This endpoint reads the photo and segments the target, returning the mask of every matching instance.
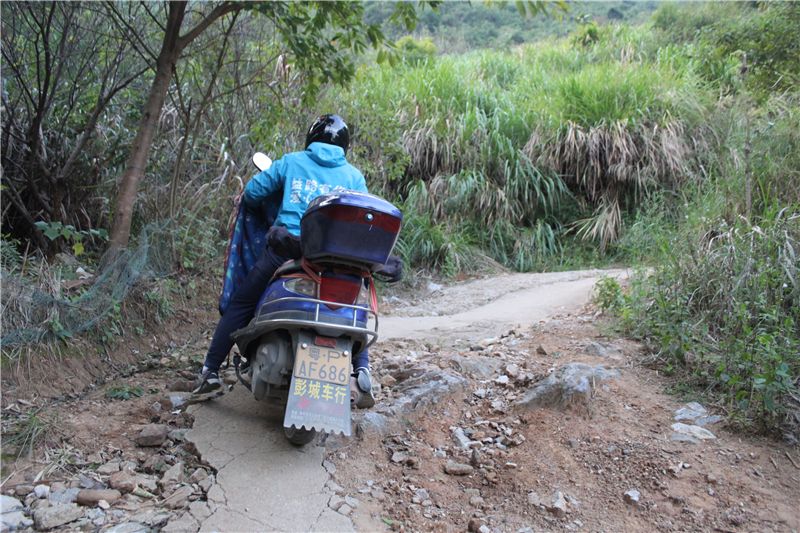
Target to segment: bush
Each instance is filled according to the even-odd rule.
[[[436,52],[436,46],[430,38],[416,39],[410,36],[405,36],[397,41],[395,45],[399,52],[404,62],[414,65],[426,62],[435,56]]]
[[[694,240],[676,236],[666,263],[656,268],[653,274],[638,281],[637,289],[621,304],[613,287],[606,283],[599,288],[601,306],[624,316],[627,329],[648,341],[658,353],[665,370],[690,373],[695,383],[724,404],[734,418],[766,430],[776,430],[792,418],[798,409],[792,395],[797,395],[800,372],[800,211],[800,205],[769,213],[754,225],[741,218],[731,224],[722,219],[707,225],[706,231],[695,233]]]

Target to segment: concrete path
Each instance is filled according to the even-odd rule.
[[[323,465],[323,448],[312,446],[297,449],[285,440],[281,426],[282,414],[254,400],[242,386],[236,386],[234,391],[219,399],[190,407],[189,412],[195,416],[194,426],[186,438],[195,444],[202,457],[217,470],[217,484],[207,493],[212,514],[202,522],[200,530],[208,532],[283,531],[353,531],[351,520],[327,507],[332,494],[325,486],[330,476]],[[520,323],[531,323],[558,313],[577,310],[588,301],[594,284],[604,272],[587,271],[552,274],[513,275],[513,284],[501,279],[490,279],[455,288],[450,295],[465,311],[447,316],[385,317],[380,321],[380,334],[382,339],[457,336],[461,338],[477,338],[498,333],[505,327]],[[484,297],[485,305],[475,306],[471,302],[480,300],[478,293]],[[624,276],[624,271],[611,271],[613,275]],[[492,294],[486,299],[486,290]]]

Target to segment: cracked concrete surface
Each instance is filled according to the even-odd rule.
[[[327,507],[333,492],[324,487],[330,475],[323,466],[324,449],[313,445],[297,448],[287,442],[282,431],[282,411],[254,400],[244,387],[236,386],[232,392],[216,400],[191,406],[188,411],[195,416],[194,428],[185,437],[195,444],[202,457],[217,470],[216,483],[208,493],[208,509],[197,509],[190,515],[200,523],[200,531],[354,531],[351,519]],[[441,316],[392,316],[381,319],[380,334],[383,339],[399,338],[452,337],[479,339],[500,333],[503,327],[520,323],[531,323],[558,313],[577,310],[588,301],[595,283],[603,275],[626,276],[623,271],[583,271],[545,274],[512,275],[506,282],[499,278],[477,281],[471,286],[458,286],[443,298],[453,301],[443,303],[450,309],[466,309],[460,313]],[[482,294],[485,305],[470,305],[472,293],[479,302],[478,293]]]
[[[187,434],[187,439],[194,443],[203,458],[217,470],[216,483],[207,494],[211,514],[200,521],[200,531],[353,531],[350,519],[328,508],[328,501],[333,493],[323,487],[330,476],[322,466],[324,449],[311,445],[301,448],[294,447],[286,441],[281,426],[282,412],[254,400],[244,387],[238,386],[230,393],[212,402],[191,406],[190,411],[195,417],[194,427]]]

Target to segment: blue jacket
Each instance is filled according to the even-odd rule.
[[[282,199],[274,225],[286,227],[291,234],[300,235],[300,221],[310,202],[319,195],[338,190],[351,190],[368,193],[364,177],[361,172],[347,162],[342,147],[314,141],[305,151],[289,153],[273,163],[270,168],[257,174],[250,180],[245,188],[244,197],[245,204],[250,208],[256,209],[275,192],[282,191]]]

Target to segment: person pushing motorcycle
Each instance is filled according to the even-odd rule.
[[[247,209],[258,211],[262,203],[277,193],[282,198],[273,227],[281,227],[294,236],[300,236],[300,221],[310,202],[319,195],[339,190],[368,192],[364,176],[345,159],[349,145],[349,129],[343,119],[334,113],[317,117],[306,133],[305,150],[286,154],[267,169],[255,175],[247,184],[244,190],[243,201]],[[277,269],[289,259],[267,244],[257,262],[231,296],[228,305],[217,325],[193,393],[206,394],[218,391],[223,387],[218,374],[221,365],[228,355],[234,344],[230,334],[247,325],[254,315],[258,301]],[[359,392],[356,406],[364,408],[375,404],[370,387],[361,385],[369,382],[368,353],[365,349],[355,357],[354,364],[357,385]]]

